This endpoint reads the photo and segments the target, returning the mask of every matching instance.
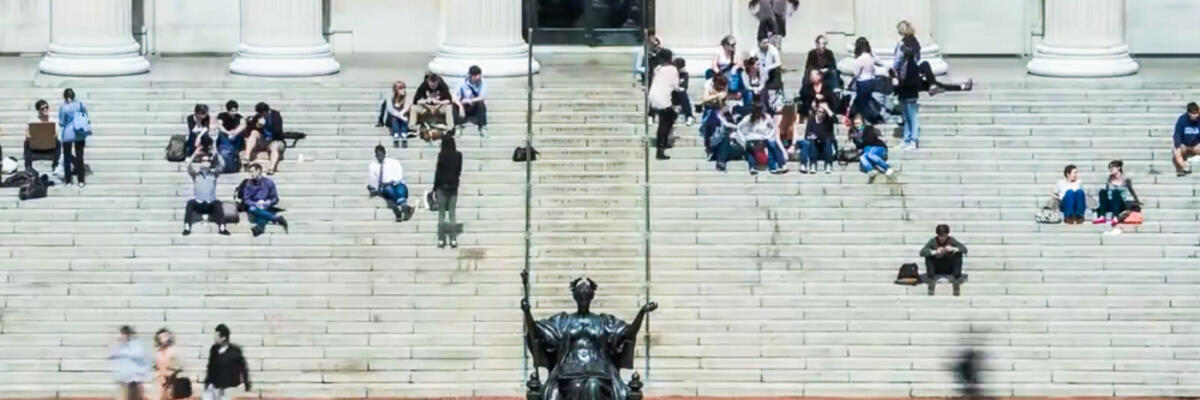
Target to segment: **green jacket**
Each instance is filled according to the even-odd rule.
[[[937,243],[937,238],[935,237],[930,239],[920,251],[920,256],[925,257],[936,257]],[[967,247],[959,242],[952,236],[948,238],[948,244],[958,250],[958,254],[965,256],[968,252]]]

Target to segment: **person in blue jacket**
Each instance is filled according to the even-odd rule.
[[[87,138],[91,135],[92,131],[86,107],[83,103],[76,100],[76,95],[72,88],[66,88],[63,93],[64,103],[59,107],[58,118],[58,124],[60,128],[60,140],[62,144],[64,183],[68,185],[72,184],[74,175],[78,177],[78,186],[82,189],[85,185],[86,168],[84,158],[84,150]]]
[[[1192,173],[1187,164],[1187,159],[1193,156],[1200,155],[1200,107],[1194,102],[1189,102],[1186,107],[1186,112],[1177,119],[1173,136],[1173,160],[1178,176],[1182,177]]]
[[[262,176],[262,166],[258,164],[251,164],[248,168],[250,177],[240,184],[237,192],[246,210],[249,220],[256,225],[252,229],[252,234],[256,237],[264,233],[266,224],[275,223],[288,230],[288,222],[283,216],[278,214],[275,207],[278,203],[279,199],[274,182],[269,178]]]

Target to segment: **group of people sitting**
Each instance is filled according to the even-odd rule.
[[[186,118],[187,134],[184,144],[184,153],[190,159],[202,154],[222,159],[222,172],[235,172],[243,169],[258,161],[261,154],[267,154],[268,160],[264,169],[269,176],[277,172],[285,147],[282,115],[264,102],[260,102],[255,105],[254,114],[244,118],[239,112],[239,104],[233,100],[225,102],[225,110],[212,119],[207,104],[198,104],[194,106],[194,112]],[[208,147],[202,144],[209,143]]]
[[[487,137],[487,110],[486,105],[487,89],[482,77],[482,69],[477,66],[471,66],[465,78],[453,92],[439,74],[430,72],[426,74],[411,101],[407,99],[406,84],[402,81],[393,82],[391,93],[381,103],[376,126],[388,128],[393,140],[393,146],[407,148],[407,140],[418,136],[422,139],[431,142],[447,135],[452,137],[457,128],[466,123],[476,124],[480,137]]]
[[[888,114],[900,114],[904,132],[902,149],[915,152],[919,144],[918,98],[920,91],[934,95],[943,91],[972,90],[973,82],[950,84],[939,82],[928,62],[920,59],[921,48],[911,24],[902,20],[897,27],[900,37],[885,78],[877,75],[877,61],[866,38],[856,40],[854,72],[848,85],[844,89],[834,54],[828,48],[828,41],[823,35],[815,38],[816,47],[808,53],[805,65],[806,78],[792,102],[786,99],[782,78],[782,57],[769,36],[761,38],[755,52],[744,54],[738,53],[736,37],[724,37],[706,75],[699,132],[710,160],[715,162],[717,171],[726,171],[728,160],[745,158],[753,175],[763,166],[773,174],[789,173],[788,159],[799,160],[801,173],[816,173],[822,160],[825,173],[831,173],[834,159],[856,160],[864,173],[893,174],[887,159],[887,143],[876,125],[884,123]],[[670,159],[665,154],[676,119],[682,114],[691,126],[691,102],[687,95],[687,75],[684,62],[662,46],[657,37],[650,36],[650,75],[649,102],[658,124],[657,136],[658,160]],[[853,155],[840,154],[834,128],[838,123],[847,126],[848,137],[855,147]],[[900,110],[889,110],[885,105],[887,96],[897,97]]]
[[[1133,187],[1132,179],[1125,174],[1123,160],[1112,160],[1107,166],[1109,174],[1094,198],[1089,197],[1083,184],[1077,166],[1068,164],[1063,171],[1063,178],[1057,182],[1051,196],[1051,204],[1046,208],[1060,210],[1063,224],[1082,224],[1086,219],[1086,213],[1090,207],[1096,216],[1092,224],[1105,225],[1109,228],[1106,233],[1116,235],[1122,234],[1118,224],[1139,224],[1143,222],[1141,211],[1141,201]],[[1089,203],[1095,205],[1089,207]]]

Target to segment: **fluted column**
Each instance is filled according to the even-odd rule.
[[[720,49],[720,41],[726,36],[734,33],[732,23],[735,3],[728,0],[658,0],[656,4],[655,21],[656,32],[664,47],[673,51],[675,56],[685,58],[689,74],[695,76],[703,76],[706,69],[710,67],[712,58]],[[757,51],[756,43],[738,43],[738,52]]]
[[[921,45],[921,61],[928,61],[934,73],[940,75],[946,73],[948,65],[941,55],[939,46],[934,42],[930,33],[934,23],[932,0],[854,0],[854,23],[856,36],[851,38],[847,47],[848,56],[839,63],[839,67],[843,72],[850,73],[854,71],[853,63],[854,41],[858,37],[866,37],[870,42],[873,52],[881,65],[890,67],[893,59],[894,50],[901,37],[897,32],[897,24],[903,20],[909,21],[916,30],[916,36]],[[879,70],[881,74],[887,70]]]
[[[1045,22],[1043,42],[1036,47],[1033,60],[1027,64],[1028,72],[1035,75],[1062,77],[1111,77],[1135,74],[1140,67],[1130,56],[1125,39],[1126,19],[1126,0],[1045,0]]]
[[[334,59],[332,49],[323,36],[322,0],[241,0],[241,42],[238,52],[229,67],[232,73],[245,75],[283,77],[314,76],[337,73],[340,69],[339,63]]]
[[[522,0],[443,0],[441,10],[441,25],[445,34],[435,57],[428,65],[429,71],[448,76],[465,76],[470,66],[478,64],[485,76],[524,76],[529,70],[529,49],[522,36]],[[534,59],[532,69],[535,73],[540,70],[540,64]]]
[[[132,0],[51,0],[51,42],[48,47],[48,52],[39,64],[39,70],[46,74],[77,76],[112,76],[138,74],[149,72],[149,62],[139,54],[140,47],[132,35]]]

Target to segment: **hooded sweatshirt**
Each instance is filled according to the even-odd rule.
[[[1187,147],[1193,147],[1200,144],[1200,120],[1192,121],[1185,112],[1177,120],[1173,137],[1174,147],[1186,146]]]

